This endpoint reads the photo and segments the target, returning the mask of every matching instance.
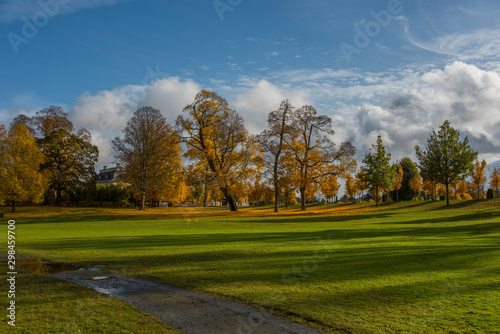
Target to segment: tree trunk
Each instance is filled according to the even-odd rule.
[[[306,202],[305,193],[306,189],[305,187],[301,187],[300,189],[301,201],[301,210],[305,211],[306,209]]]
[[[142,196],[140,207],[140,211],[145,211],[145,207],[146,199],[145,193],[143,193]]]
[[[375,193],[376,201],[376,205],[378,208],[379,204],[379,189],[378,184],[375,188],[376,194]]]
[[[396,202],[399,202],[398,193],[398,189],[396,189]]]
[[[207,185],[205,181],[204,188],[203,203],[203,207],[207,207],[208,197]]]
[[[275,186],[275,199],[274,212],[279,212],[279,191],[278,187]]]
[[[236,203],[234,199],[230,194],[227,199],[230,210],[230,211],[234,211],[234,212],[238,211]]]
[[[12,212],[11,210],[12,213],[16,212],[16,204],[15,200],[12,200],[12,204],[11,202],[12,206]]]
[[[230,211],[234,211],[234,212],[238,211],[238,209],[235,201],[233,197],[233,196],[230,195],[228,190],[227,187],[225,187],[221,189],[222,192],[225,197],[230,209]]]
[[[57,207],[58,206],[61,204],[62,200],[62,191],[59,187],[56,191],[56,199],[55,203]]]
[[[446,188],[446,194],[447,206],[449,206],[449,182],[447,181],[445,182]]]

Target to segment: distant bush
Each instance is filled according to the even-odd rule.
[[[487,199],[494,199],[494,193],[493,189],[488,189],[487,194]]]
[[[463,201],[464,200],[472,200],[472,196],[470,194],[466,193],[462,196]]]

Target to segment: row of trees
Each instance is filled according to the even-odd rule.
[[[352,197],[357,193],[371,192],[378,204],[381,191],[390,194],[396,201],[413,199],[416,190],[431,189],[434,194],[443,183],[448,195],[450,186],[455,186],[470,176],[478,185],[485,182],[486,161],[474,163],[478,154],[470,148],[467,137],[461,142],[459,133],[446,121],[437,132],[432,132],[425,149],[416,146],[418,166],[407,157],[391,166],[391,154],[387,153],[380,137],[363,159],[363,166],[358,170],[354,159],[355,149],[349,141],[337,145],[330,139],[334,132],[331,118],[319,114],[313,106],[308,105],[296,108],[287,100],[282,101],[278,109],[269,114],[267,128],[257,135],[251,135],[245,127],[243,118],[221,97],[215,93],[204,90],[197,94],[193,102],[186,106],[174,125],[169,124],[160,111],[151,107],[140,107],[128,122],[121,136],[112,141],[116,158],[125,168],[123,182],[131,187],[143,210],[147,201],[168,201],[172,203],[201,200],[206,206],[209,200],[225,202],[231,210],[236,211],[238,202],[245,198],[252,202],[273,201],[277,213],[280,202],[293,203],[298,192],[302,210],[306,210],[306,202],[319,194],[329,200],[336,196],[340,187],[339,177],[345,180],[347,194]],[[8,132],[4,126],[0,127],[0,200],[11,202],[14,211],[16,202],[39,202],[44,198],[47,203],[59,204],[63,201],[81,201],[107,197],[95,191],[95,166],[99,150],[91,144],[90,133],[83,128],[74,133],[73,125],[62,108],[53,106],[39,112],[32,118],[20,114],[14,119]],[[491,181],[492,187],[498,189],[499,172],[495,169]]]
[[[364,165],[358,175],[358,185],[352,185],[348,180],[346,187],[349,192],[353,192],[351,188],[362,191],[369,186],[376,199],[378,205],[380,191],[391,192],[394,198],[399,201],[399,190],[404,187],[403,195],[406,195],[408,190],[417,192],[425,189],[435,193],[443,185],[445,189],[446,199],[449,206],[450,185],[456,188],[459,183],[462,188],[467,184],[465,180],[470,176],[477,189],[477,198],[481,198],[480,193],[481,185],[487,181],[485,176],[487,164],[485,160],[478,162],[477,153],[471,148],[467,136],[462,142],[459,132],[451,126],[450,121],[445,121],[437,133],[434,129],[429,138],[425,150],[416,145],[416,153],[418,160],[418,168],[409,158],[405,158],[398,164],[390,165],[391,155],[385,152],[381,136],[378,136],[377,142],[370,150],[363,160]],[[500,170],[494,169],[491,179],[490,184],[497,192],[500,182]]]
[[[202,189],[205,205],[209,193],[221,195],[232,211],[237,211],[237,197],[249,196],[257,202],[263,197],[262,184],[272,185],[276,212],[282,195],[290,197],[292,189],[298,189],[304,211],[308,193],[320,186],[326,195],[330,189],[338,189],[337,177],[343,177],[356,169],[355,149],[349,142],[343,143],[338,147],[327,137],[333,134],[331,118],[317,113],[313,106],[306,106],[296,109],[287,101],[283,101],[279,109],[269,114],[268,129],[255,136],[248,133],[242,117],[223,98],[212,92],[204,90],[197,94],[192,104],[185,107],[182,114],[176,120],[175,129],[167,123],[160,111],[150,107],[144,107],[137,110],[125,128],[123,138],[118,137],[113,142],[117,158],[125,167],[124,181],[132,185],[141,192],[143,210],[149,194],[156,193],[158,198],[166,199],[187,184],[190,188]],[[187,168],[183,168],[181,145],[185,145],[184,157],[188,158],[190,163]]]
[[[75,134],[72,122],[68,120],[68,115],[59,107],[52,106],[38,112],[35,116],[31,118],[21,114],[14,119],[7,133],[5,125],[0,125],[0,200],[10,203],[14,212],[17,202],[25,202],[38,203],[44,200],[48,204],[52,203],[59,204],[63,201],[71,201],[84,196],[95,188],[95,164],[98,158],[98,148],[91,144],[91,133],[82,127]]]

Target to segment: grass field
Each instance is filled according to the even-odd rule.
[[[445,208],[442,202],[413,202],[383,205],[377,208],[371,204],[327,205],[309,207],[307,213],[291,207],[276,216],[269,207],[245,209],[235,213],[213,209],[189,208],[151,209],[144,213],[126,209],[20,208],[19,213],[6,217],[16,219],[17,251],[21,255],[85,265],[103,264],[117,273],[136,276],[229,298],[262,307],[272,312],[319,327],[326,332],[337,333],[500,333],[500,201],[457,201]],[[57,299],[53,296],[64,292],[51,288],[43,291],[34,284],[24,284],[20,281],[18,289],[32,293],[33,289],[47,295],[45,307],[57,307]],[[92,312],[93,302],[83,292],[72,297],[81,313]],[[28,300],[20,308],[33,319],[40,305]],[[73,321],[75,315],[69,311],[65,317],[54,322],[60,323]],[[30,275],[25,279],[47,281],[47,277]],[[5,246],[7,232],[4,226],[0,241]],[[131,318],[129,331],[134,332],[134,322]]]

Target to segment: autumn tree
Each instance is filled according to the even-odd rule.
[[[62,108],[58,106],[51,106],[38,112],[37,112],[30,122],[23,117],[22,121],[30,125],[35,127],[38,132],[44,137],[49,136],[52,132],[60,130],[64,130],[68,133],[72,133],[74,129],[73,124],[68,118],[68,113],[64,112]]]
[[[320,180],[319,184],[320,184],[322,194],[324,195],[327,200],[335,198],[337,195],[340,188],[340,185],[338,181],[338,177],[335,175],[328,175]]]
[[[404,173],[402,166],[400,164],[396,164],[398,165],[393,166],[394,170],[398,172],[394,174],[396,175],[395,176],[393,182],[392,190],[395,191],[396,191],[396,202],[399,202],[399,190],[402,186],[402,184]]]
[[[463,199],[464,199],[464,195],[467,193],[468,189],[468,185],[467,181],[463,180],[462,180],[456,185],[456,189],[459,196]]]
[[[253,183],[249,188],[248,199],[250,203],[259,203],[259,206],[264,197],[265,187],[266,187],[264,183],[259,179],[261,178],[256,178]]]
[[[495,189],[497,199],[498,197],[498,189],[500,186],[500,169],[498,168],[494,168],[492,173],[490,177],[490,180],[489,185],[494,189]]]
[[[55,203],[59,204],[65,199],[71,199],[76,200],[85,194],[95,190],[95,163],[97,162],[99,152],[97,147],[91,143],[92,139],[90,132],[84,128],[79,129],[75,134],[73,131],[73,124],[68,118],[68,114],[64,112],[62,108],[56,106],[52,106],[38,112],[32,119],[32,123],[36,128],[40,136],[37,140],[45,156],[45,160],[40,167],[42,171],[46,171],[49,178],[49,190],[47,194],[47,200],[52,202],[51,198],[55,192]]]
[[[38,203],[42,200],[47,184],[45,175],[40,172],[40,166],[44,160],[44,156],[29,129],[25,126],[21,124],[14,124],[7,134],[3,125],[0,126],[0,199],[10,203],[12,208],[12,212],[16,212],[16,202],[25,202]]]
[[[234,110],[230,108],[226,100],[212,92],[203,90],[195,96],[193,103],[184,107],[183,114],[177,118],[176,127],[188,149],[185,156],[198,161],[206,165],[226,200],[231,211],[237,211],[237,204],[231,190],[231,185],[243,181],[256,172],[253,166],[257,152],[254,138],[249,135],[244,125],[243,118]]]
[[[361,199],[364,200],[364,191],[368,190],[369,188],[368,184],[365,181],[365,173],[361,168],[357,174],[356,173],[355,186],[357,191],[360,192],[361,192]]]
[[[477,156],[477,152],[473,151],[469,144],[468,136],[462,142],[460,139],[460,133],[451,126],[449,121],[445,121],[438,132],[433,131],[427,142],[427,146],[424,152],[416,145],[416,154],[419,161],[419,166],[421,173],[425,178],[435,182],[443,183],[446,188],[447,205],[449,205],[449,185],[471,174],[474,168],[473,162]]]
[[[284,157],[283,153],[285,149],[287,132],[289,128],[289,124],[290,115],[294,108],[288,100],[283,100],[277,111],[272,111],[268,117],[268,126],[269,128],[260,133],[257,137],[257,141],[259,145],[264,153],[263,160],[265,169],[268,174],[272,176],[272,183],[274,190],[275,203],[274,206],[274,212],[279,212],[279,199],[282,186],[282,179],[284,163],[283,164]]]
[[[306,194],[308,186],[318,182],[322,178],[329,175],[343,176],[355,170],[356,166],[356,162],[353,158],[355,153],[355,149],[350,142],[344,142],[337,148],[335,143],[328,137],[334,134],[331,118],[325,115],[319,115],[314,107],[307,105],[295,110],[291,114],[291,123],[290,132],[286,139],[287,150],[291,156],[295,161],[297,171],[295,181],[300,192],[301,202],[301,209],[306,211]]]
[[[423,185],[421,176],[417,173],[418,174],[415,174],[410,183],[410,185],[411,189],[415,191],[415,198],[419,197],[418,196],[418,192],[422,189],[423,189]]]
[[[350,198],[352,198],[356,196],[357,190],[355,185],[355,181],[353,177],[349,174],[348,173],[345,177],[345,195],[346,195]]]
[[[34,137],[36,134],[36,126],[34,121],[33,118],[27,116],[23,114],[18,114],[12,121],[10,126],[12,129],[15,125],[20,124],[25,126]]]
[[[377,139],[377,143],[372,145],[368,154],[367,153],[362,161],[366,165],[361,168],[364,172],[364,181],[372,187],[376,200],[376,206],[379,206],[379,194],[382,189],[390,189],[394,181],[395,171],[390,165],[391,153],[386,153],[382,141],[382,137],[379,135]]]
[[[145,210],[146,196],[156,194],[158,198],[162,195],[172,192],[172,186],[181,169],[181,153],[177,136],[172,126],[168,124],[165,118],[159,110],[146,106],[136,110],[123,131],[123,138],[117,137],[112,141],[116,159],[122,163],[125,170],[124,181],[132,185],[136,191],[140,193],[141,199],[140,210]]]
[[[189,166],[187,170],[187,176],[188,184],[193,187],[200,189],[200,194],[202,198],[203,207],[207,207],[210,194],[216,186],[213,174],[209,171],[208,166],[201,161],[197,161],[197,163]]]
[[[477,188],[477,198],[480,199],[481,187],[487,180],[485,174],[487,170],[486,165],[487,167],[487,162],[483,159],[482,161],[476,160],[475,166],[471,176],[472,179]]]

